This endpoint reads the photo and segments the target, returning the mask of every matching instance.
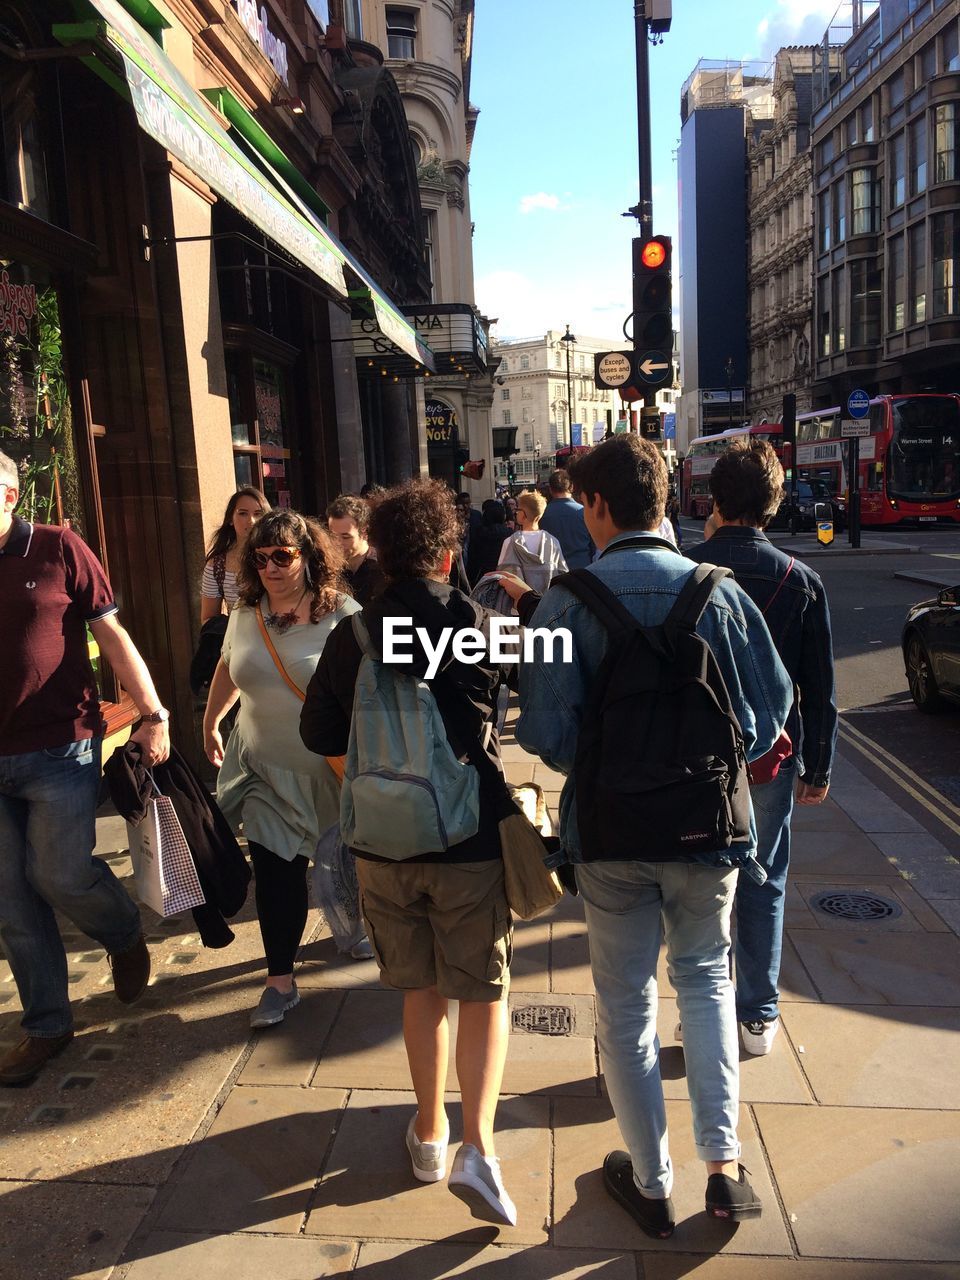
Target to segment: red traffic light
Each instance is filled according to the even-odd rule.
[[[652,270],[658,269],[664,265],[667,255],[666,247],[660,239],[652,239],[643,245],[640,256],[643,266]]]

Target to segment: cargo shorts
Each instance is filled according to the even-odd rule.
[[[385,863],[356,858],[363,915],[381,973],[382,985],[403,991],[435,987],[447,999],[493,1003],[507,996],[513,937],[512,918],[505,896],[502,860],[498,859],[475,862]]]

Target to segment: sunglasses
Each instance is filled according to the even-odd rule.
[[[268,555],[261,552],[254,552],[252,557],[255,567],[259,570],[264,570],[271,561],[277,566],[283,568],[288,567],[301,557],[301,551],[296,548],[278,548]]]

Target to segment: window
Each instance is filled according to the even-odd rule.
[[[532,398],[531,388],[527,385],[523,385],[521,388],[521,399],[528,400]]]
[[[903,330],[905,322],[905,254],[903,233],[889,239],[889,328],[894,331]]]
[[[532,451],[533,446],[532,433],[528,432],[524,432],[523,437],[523,448],[526,453]]]
[[[846,142],[846,147],[851,147],[857,144],[859,140],[857,113],[853,111],[845,122]]]
[[[386,13],[388,56],[392,58],[411,60],[416,57],[416,13],[410,10],[388,7]]]
[[[506,357],[501,358],[500,372],[505,374],[505,373],[509,372],[509,363]]]
[[[927,141],[926,118],[924,114],[909,125],[910,143],[910,195],[916,195],[926,190],[927,180]]]
[[[503,425],[507,426],[511,425],[512,421],[512,415],[510,410],[503,410],[502,415],[503,421]]]
[[[436,214],[431,211],[423,213],[422,220],[424,239],[424,253],[427,270],[430,281],[430,298],[432,299],[436,296],[435,265],[434,248],[435,240]]]
[[[521,370],[528,370],[530,366],[529,360],[529,356],[524,354],[520,358],[520,366]]]
[[[934,316],[958,315],[958,260],[960,256],[960,216],[955,211],[935,215],[932,221],[933,276],[932,285],[932,308]]]
[[[563,360],[561,352],[558,348],[555,352],[555,365],[557,368],[561,368],[563,364]]]
[[[511,394],[510,388],[504,388],[501,392],[501,399],[504,401],[509,401]]]
[[[926,224],[922,223],[911,228],[909,233],[910,247],[910,324],[921,324],[925,322],[926,316]]]
[[[888,110],[891,111],[903,102],[905,91],[905,79],[903,67],[890,78],[887,85],[888,95]]]
[[[943,30],[941,38],[941,58],[942,68],[944,72],[960,70],[960,42],[958,42],[958,30],[956,20]]]
[[[342,0],[343,17],[345,30],[350,37],[358,40],[363,38],[361,7],[360,0]]]
[[[920,53],[920,83],[925,84],[936,75],[937,68],[936,49],[935,42],[931,40]]]
[[[820,356],[827,356],[831,354],[830,299],[830,283],[829,276],[822,276],[818,281],[818,331]]]
[[[833,214],[834,240],[837,245],[845,239],[845,197],[844,184],[841,180],[833,186]]]
[[[905,172],[905,134],[901,131],[890,140],[889,153],[889,188],[891,209],[904,203],[906,193]]]
[[[880,341],[881,329],[882,270],[879,259],[865,259],[851,262],[851,345],[857,347],[875,345]]]
[[[875,234],[879,229],[879,185],[873,168],[865,167],[853,170],[851,177],[852,217],[852,235]]]
[[[529,410],[525,406],[522,410],[522,422],[526,424],[529,420]]]
[[[846,272],[843,268],[834,272],[832,278],[832,300],[833,322],[835,336],[834,349],[837,353],[844,351],[846,346],[846,317],[847,307]]]
[[[832,226],[830,189],[828,189],[820,193],[818,200],[819,242],[820,253],[830,251],[832,240]]]
[[[956,104],[951,102],[938,106],[935,110],[935,182],[955,181],[958,170],[956,160],[957,149]]]
[[[874,122],[874,114],[873,101],[871,97],[864,103],[860,110],[861,124],[860,133],[863,142],[868,143],[875,141]]]

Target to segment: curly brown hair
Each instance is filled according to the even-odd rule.
[[[362,535],[366,534],[369,524],[371,509],[369,505],[364,499],[350,495],[340,495],[328,505],[326,512],[327,522],[331,519],[351,519],[357,526],[358,532]]]
[[[390,581],[428,577],[436,573],[447,551],[455,552],[460,540],[460,526],[451,491],[441,480],[414,479],[388,491],[371,514],[368,539],[377,550],[378,564]]]
[[[723,519],[729,521],[743,520],[754,527],[765,528],[776,513],[784,496],[784,471],[773,447],[766,441],[752,441],[740,440],[732,443],[726,451],[718,458],[710,475],[710,489],[715,503]]]
[[[342,580],[343,556],[334,540],[318,521],[290,510],[273,510],[261,518],[252,528],[241,559],[237,581],[239,600],[252,608],[260,601],[265,591],[253,559],[254,552],[263,547],[297,547],[301,552],[306,575],[307,590],[312,592],[310,616],[312,622],[317,623],[327,614],[335,610],[346,593]]]

